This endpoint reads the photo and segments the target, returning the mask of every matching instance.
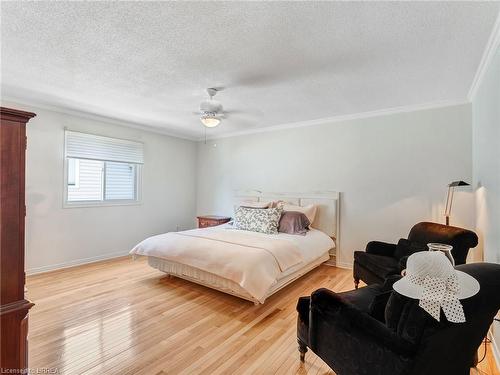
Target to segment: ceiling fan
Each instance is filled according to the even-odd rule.
[[[208,128],[212,128],[218,126],[222,118],[225,114],[223,111],[223,107],[221,103],[213,99],[216,94],[224,88],[206,88],[209,98],[205,100],[200,103],[200,111],[195,113],[200,115],[200,119],[203,125]]]
[[[218,127],[222,119],[227,119],[237,116],[236,122],[240,125],[245,124],[250,126],[256,123],[256,121],[251,119],[256,116],[260,116],[263,112],[247,108],[243,111],[239,110],[225,110],[220,102],[214,99],[214,96],[220,91],[226,89],[223,87],[210,87],[206,89],[208,96],[209,97],[200,103],[199,110],[193,113],[200,117],[199,118],[205,129]]]

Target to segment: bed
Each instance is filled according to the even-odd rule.
[[[245,202],[283,201],[297,206],[317,205],[317,211],[311,230],[304,236],[281,233],[272,235],[234,229],[230,224],[207,228],[202,228],[179,232],[171,232],[151,237],[136,245],[130,253],[134,256],[147,256],[149,265],[167,274],[209,287],[262,305],[267,298],[311,270],[323,263],[334,264],[339,245],[339,192],[321,192],[305,194],[265,193],[258,191],[240,191],[235,193],[234,202],[235,206]]]

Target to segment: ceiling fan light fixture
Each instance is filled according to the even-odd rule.
[[[200,119],[202,123],[205,127],[212,128],[218,126],[220,122],[220,120],[216,115],[214,112],[205,112],[200,118]]]

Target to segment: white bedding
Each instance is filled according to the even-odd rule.
[[[225,224],[217,227],[203,228],[180,232],[172,232],[151,237],[143,241],[134,247],[130,253],[134,255],[142,255],[160,258],[197,268],[201,270],[215,274],[235,282],[256,299],[263,302],[269,289],[276,281],[284,276],[293,272],[311,261],[320,257],[334,247],[334,243],[330,237],[318,230],[312,229],[304,236],[280,233],[272,235],[233,229],[230,225]]]

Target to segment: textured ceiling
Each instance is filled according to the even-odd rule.
[[[201,137],[204,129],[194,112],[205,95],[204,88],[211,86],[225,86],[225,90],[217,96],[226,109],[235,112],[209,133],[214,135],[243,130],[402,106],[436,102],[465,100],[500,8],[499,2],[250,2],[1,2],[2,95],[6,98],[20,98],[48,105],[70,108],[159,128],[179,135]]]

